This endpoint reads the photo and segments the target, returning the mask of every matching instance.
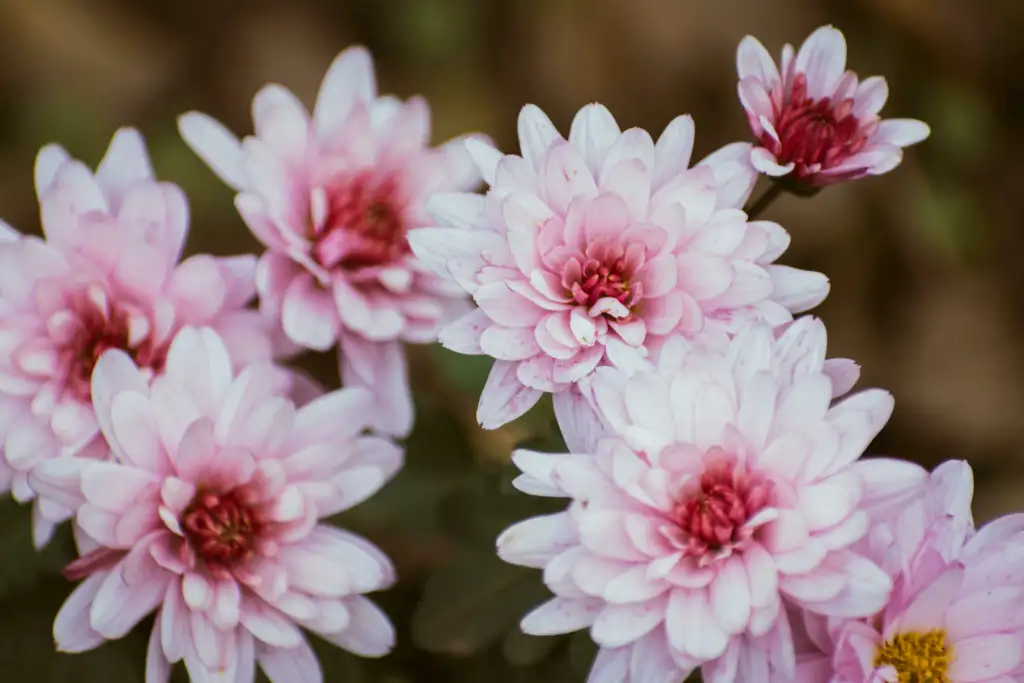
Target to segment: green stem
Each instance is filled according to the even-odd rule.
[[[767,190],[751,204],[744,208],[748,216],[748,220],[754,220],[763,212],[784,192],[784,187],[779,183],[773,181]]]

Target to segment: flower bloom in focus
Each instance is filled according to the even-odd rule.
[[[321,682],[320,666],[299,627],[307,628],[333,644],[366,656],[382,656],[393,646],[394,633],[386,616],[362,594],[388,587],[395,580],[392,564],[377,548],[358,536],[319,522],[368,498],[402,466],[402,452],[392,441],[364,434],[374,410],[369,394],[361,388],[342,389],[321,396],[301,408],[275,393],[271,364],[255,363],[236,376],[230,370],[223,341],[210,329],[186,328],[177,335],[167,354],[165,373],[151,382],[125,351],[108,351],[99,361],[91,383],[99,422],[115,458],[110,462],[67,456],[45,462],[33,474],[33,484],[77,511],[75,520],[85,536],[84,554],[64,571],[68,578],[84,579],[60,609],[53,631],[59,650],[81,652],[123,636],[150,612],[157,611],[147,659],[147,683],[168,682],[172,663],[183,659],[193,681],[253,681],[254,659],[274,683]]]
[[[183,115],[178,124],[185,140],[227,184],[237,190],[236,209],[253,233],[267,248],[259,263],[257,278],[261,309],[282,324],[285,335],[306,349],[327,350],[338,342],[343,385],[369,388],[377,400],[377,428],[402,437],[411,429],[413,414],[402,342],[434,343],[440,328],[465,309],[464,292],[421,266],[408,247],[406,231],[429,223],[423,200],[436,191],[470,190],[480,179],[460,140],[429,149],[430,119],[428,104],[418,96],[403,102],[391,96],[378,96],[371,57],[365,49],[356,46],[339,54],[324,78],[312,117],[292,93],[279,85],[267,85],[254,97],[253,110],[255,134],[240,141],[210,117],[194,112]]]
[[[492,355],[496,360],[480,400],[477,417],[485,428],[496,428],[524,414],[545,391],[555,393],[557,411],[568,412],[562,401],[578,395],[571,388],[603,364],[635,365],[673,333],[724,340],[747,321],[763,319],[775,325],[791,321],[791,314],[817,305],[828,293],[828,280],[820,274],[772,264],[788,245],[790,236],[774,222],[749,222],[739,207],[749,195],[756,173],[736,160],[749,152],[749,145],[730,145],[688,169],[694,138],[693,119],[684,115],[672,121],[656,143],[641,128],[621,132],[608,110],[597,104],[585,107],[575,116],[567,142],[537,106],[525,106],[518,121],[521,156],[507,155],[476,141],[466,143],[490,187],[488,195],[438,194],[427,205],[441,226],[410,232],[411,248],[428,264],[465,287],[479,307],[442,331],[440,343],[460,353]]]
[[[793,46],[786,44],[778,68],[762,44],[750,35],[741,40],[737,56],[739,96],[759,145],[752,150],[750,161],[758,171],[772,177],[783,177],[805,187],[818,188],[841,181],[885,173],[894,169],[902,159],[902,148],[923,141],[929,134],[929,127],[923,122],[910,119],[881,120],[878,114],[888,96],[888,87],[884,78],[876,76],[860,81],[854,72],[846,70],[846,44],[842,33],[828,25],[816,30],[794,55]]]
[[[1012,515],[993,521],[974,534],[970,513],[971,473],[966,463],[945,463],[932,474],[929,505],[915,505],[878,527],[908,532],[906,536],[894,535],[888,552],[898,548],[900,563],[889,565],[896,587],[889,602],[878,613],[866,619],[844,620],[803,613],[795,619],[801,653],[798,657],[797,680],[808,683],[873,683],[877,681],[955,683],[1019,682],[1024,674],[1024,626],[1019,615],[1024,611],[1024,573],[1020,568],[1024,553],[1024,515]]]
[[[584,388],[614,435],[598,441],[595,453],[556,455],[520,451],[513,457],[522,472],[516,487],[533,494],[571,498],[567,511],[524,521],[506,530],[497,541],[500,556],[510,562],[544,569],[544,581],[556,597],[527,615],[521,625],[528,634],[549,635],[587,628],[601,648],[590,681],[679,681],[700,665],[706,680],[722,683],[733,681],[737,671],[754,672],[746,680],[765,680],[755,673],[775,667],[793,676],[794,647],[783,602],[818,615],[864,618],[885,606],[893,586],[888,574],[855,547],[867,534],[874,509],[908,502],[920,494],[927,474],[915,464],[889,459],[858,459],[889,417],[894,403],[887,391],[867,390],[831,404],[853,384],[849,361],[825,361],[825,330],[821,322],[806,317],[791,324],[776,338],[767,323],[754,323],[723,348],[697,346],[677,337],[663,347],[656,366],[631,373],[603,367]]]
[[[188,206],[178,186],[154,180],[144,142],[136,130],[122,129],[115,135],[95,175],[56,144],[42,148],[36,160],[35,183],[40,205],[44,240],[5,229],[0,236],[0,444],[15,498],[23,501],[34,497],[26,479],[34,464],[73,450],[105,458],[91,399],[90,377],[99,356],[110,348],[127,352],[148,377],[159,373],[164,367],[168,345],[182,325],[199,324],[215,327],[223,337],[237,366],[255,358],[269,358],[273,350],[268,326],[255,311],[243,308],[255,295],[253,257],[216,258],[201,254],[178,263],[188,229]],[[33,535],[38,546],[47,541],[55,523],[67,517],[68,511],[46,500],[36,500]]]

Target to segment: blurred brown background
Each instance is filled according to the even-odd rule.
[[[749,134],[735,94],[734,48],[745,33],[755,34],[776,56],[785,41],[798,45],[818,25],[832,23],[847,34],[851,66],[862,76],[883,74],[893,93],[882,115],[921,118],[932,125],[932,138],[907,152],[906,161],[893,174],[831,188],[810,201],[785,196],[764,215],[790,230],[794,243],[783,262],[828,273],[833,293],[819,311],[830,330],[831,355],[853,357],[863,365],[863,384],[889,388],[897,397],[896,413],[874,450],[931,464],[950,458],[967,458],[976,469],[978,521],[1022,507],[1024,480],[1024,275],[1020,213],[1024,170],[1024,83],[1018,72],[1024,56],[1024,4],[1019,0],[215,0],[0,0],[0,214],[24,231],[39,229],[31,178],[34,155],[41,145],[55,140],[93,164],[119,125],[137,125],[149,139],[158,175],[181,184],[190,195],[194,215],[189,249],[228,254],[257,246],[231,208],[231,194],[176,137],[175,116],[189,108],[208,112],[238,132],[250,131],[250,98],[270,80],[287,85],[309,105],[334,54],[353,41],[367,44],[376,56],[381,92],[427,95],[433,109],[437,142],[469,130],[485,130],[507,151],[516,151],[515,120],[522,103],[539,104],[565,133],[576,109],[593,100],[607,104],[623,128],[640,125],[656,135],[677,113],[693,113],[697,124],[697,156]],[[483,434],[472,423],[481,365],[420,348],[416,373],[423,411],[409,458],[429,463],[452,445],[441,439],[430,406],[456,405],[461,447],[480,461],[500,461],[540,423],[529,420],[497,434]],[[395,532],[383,521],[370,534],[413,576],[449,556],[446,543],[416,529]],[[371,680],[419,680],[423,674],[392,666]],[[397,487],[383,518],[398,516],[389,505],[428,504]],[[417,490],[436,470],[413,468],[404,481]],[[50,680],[81,680],[70,670]],[[312,362],[331,374],[333,359]],[[456,641],[440,650],[460,654]],[[0,644],[0,662],[11,651]]]

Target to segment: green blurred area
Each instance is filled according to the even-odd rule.
[[[897,410],[874,450],[931,464],[950,458],[968,458],[976,469],[979,520],[1020,507],[1024,456],[1024,358],[1019,341],[1024,320],[1024,234],[1017,211],[1024,171],[1024,82],[1015,76],[1024,47],[1016,34],[1024,22],[1024,3],[957,0],[715,0],[174,0],[0,0],[0,215],[26,232],[39,230],[31,177],[35,152],[46,142],[60,142],[74,155],[95,164],[117,126],[137,125],[147,137],[159,176],[180,184],[190,196],[193,219],[189,250],[228,254],[257,249],[233,210],[230,191],[179,141],[174,118],[188,108],[208,112],[238,132],[248,132],[250,98],[267,81],[281,82],[311,104],[323,72],[337,51],[354,42],[366,43],[376,55],[382,92],[426,95],[432,104],[436,141],[472,130],[486,131],[504,150],[515,150],[515,116],[526,101],[540,105],[565,132],[575,110],[592,100],[607,103],[623,127],[642,126],[656,134],[678,113],[695,115],[698,156],[748,134],[735,94],[734,50],[742,35],[755,33],[775,55],[786,41],[798,44],[816,26],[832,22],[847,34],[852,69],[888,77],[892,94],[883,115],[926,119],[934,131],[893,174],[830,189],[809,201],[785,197],[766,213],[794,235],[784,263],[824,271],[832,278],[832,295],[817,312],[829,326],[831,355],[853,357],[863,365],[862,385],[885,386],[897,396]],[[400,647],[389,657],[369,663],[318,643],[327,681],[401,683],[417,681],[515,682],[584,681],[594,649],[585,635],[537,639],[518,633],[517,620],[546,595],[538,572],[504,565],[493,554],[495,535],[516,520],[557,510],[558,504],[514,492],[509,454],[519,444],[550,451],[563,448],[547,400],[521,421],[492,433],[477,428],[473,411],[490,362],[429,347],[411,351],[419,415],[404,471],[378,495],[336,521],[372,539],[394,558],[402,581],[379,599],[399,627]],[[141,683],[148,621],[127,638],[85,655],[55,655],[50,631],[55,611],[71,587],[58,575],[72,548],[64,535],[42,556],[31,551],[27,510],[8,501],[0,504],[0,681]],[[333,355],[302,361],[329,383],[337,383]]]

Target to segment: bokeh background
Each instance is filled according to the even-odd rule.
[[[692,113],[697,123],[697,157],[748,134],[735,93],[734,52],[743,34],[756,34],[775,55],[786,41],[797,44],[820,24],[833,23],[846,33],[854,70],[887,76],[893,94],[882,114],[925,119],[934,133],[891,175],[834,187],[809,201],[785,196],[765,213],[793,233],[785,263],[828,273],[833,293],[817,313],[828,323],[831,355],[853,357],[863,365],[862,385],[885,386],[897,396],[896,413],[873,450],[933,464],[948,458],[967,458],[975,468],[978,521],[1021,507],[1024,463],[1024,283],[1021,185],[1024,179],[1024,81],[1017,76],[1024,54],[1024,3],[1015,0],[376,0],[0,0],[0,215],[26,232],[39,230],[31,170],[37,148],[54,140],[94,165],[117,126],[136,125],[148,138],[158,175],[182,185],[190,196],[193,216],[189,250],[232,254],[258,247],[232,209],[231,194],[176,137],[175,117],[189,108],[208,112],[240,133],[250,131],[249,103],[262,83],[286,84],[309,104],[334,54],[353,42],[366,43],[376,56],[382,92],[426,95],[433,106],[436,142],[466,131],[485,130],[507,151],[515,151],[515,116],[526,101],[540,105],[564,132],[577,108],[593,100],[607,104],[623,127],[642,126],[656,135],[677,113]],[[535,571],[505,566],[493,557],[494,536],[511,522],[551,508],[511,490],[508,455],[517,444],[553,450],[562,447],[547,403],[506,429],[483,433],[472,416],[489,363],[425,347],[412,350],[419,415],[405,470],[382,493],[337,521],[372,538],[395,559],[402,582],[379,599],[399,627],[400,647],[383,661],[365,662],[318,644],[328,681],[401,683],[417,681],[583,681],[594,651],[585,636],[542,639],[517,634],[517,618],[546,594]],[[0,503],[0,681],[141,683],[147,622],[126,639],[81,656],[54,655],[50,627],[57,608],[71,588],[58,573],[73,551],[66,533],[40,556],[31,551],[26,510],[6,500]],[[326,383],[337,383],[333,356],[303,359]]]

